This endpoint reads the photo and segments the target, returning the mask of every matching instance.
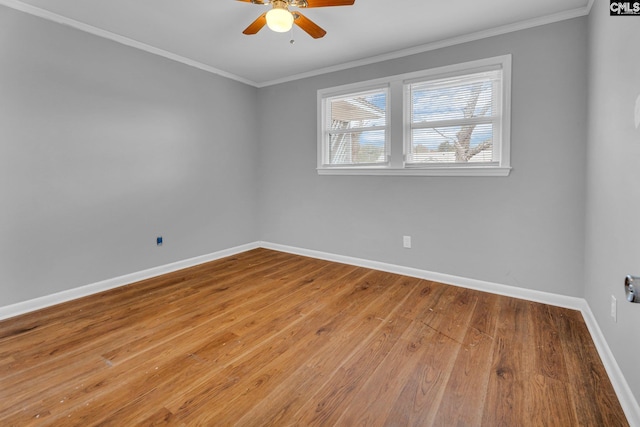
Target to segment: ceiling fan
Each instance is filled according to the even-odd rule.
[[[270,4],[272,8],[261,15],[242,32],[246,35],[254,35],[266,25],[272,30],[278,32],[286,32],[290,30],[294,23],[311,36],[316,39],[324,36],[326,31],[297,11],[290,11],[288,7],[304,8],[342,6],[354,5],[355,0],[236,0],[239,1],[262,5]]]

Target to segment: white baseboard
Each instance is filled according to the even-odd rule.
[[[320,259],[384,271],[511,297],[563,307],[581,311],[598,352],[630,425],[634,427],[640,427],[640,407],[611,351],[587,302],[583,298],[572,297],[451,275],[391,264],[307,249],[272,243],[264,242],[255,242],[141,271],[69,290],[18,303],[0,308],[0,320],[8,318],[100,292],[215,260],[260,247]]]
[[[384,271],[438,282],[501,295],[577,310],[581,312],[605,368],[629,423],[633,427],[640,427],[640,407],[611,351],[601,330],[586,300],[582,298],[572,297],[489,282],[473,279],[390,264],[289,246],[267,242],[260,242],[260,246],[264,248],[320,259]]]
[[[44,296],[2,307],[0,307],[0,320],[9,318],[55,305],[108,290],[127,285],[143,280],[201,264],[260,247],[258,242],[252,242],[247,244],[184,260],[117,277],[110,279]]]
[[[589,305],[585,300],[583,309],[581,310],[586,324],[605,368],[629,423],[631,427],[640,427],[640,406],[629,386],[598,324]]]
[[[261,247],[274,250],[331,261],[384,271],[462,287],[541,303],[578,310],[583,307],[584,299],[527,289],[457,276],[418,269],[380,262],[300,248],[266,242],[260,242]]]

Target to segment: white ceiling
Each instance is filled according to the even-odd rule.
[[[269,7],[232,0],[0,0],[1,4],[96,34],[149,51],[259,87],[317,73],[404,55],[465,41],[587,14],[594,0],[356,0],[353,6],[303,9],[303,14],[328,31],[323,39],[313,39],[296,26],[292,33],[274,33],[265,27],[255,36],[244,36],[241,31]]]

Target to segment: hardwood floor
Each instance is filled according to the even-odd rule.
[[[309,426],[313,425],[462,426],[624,426],[628,424],[579,312],[382,272],[259,249],[0,322],[0,426],[52,425],[176,425]]]

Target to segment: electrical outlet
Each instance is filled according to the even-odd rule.
[[[617,322],[617,301],[614,295],[611,295],[610,308],[610,314],[614,322]]]
[[[403,247],[406,248],[411,248],[411,236],[403,236]]]
[[[162,236],[158,236],[156,240],[157,247],[158,246],[162,246],[163,244],[163,238]]]

